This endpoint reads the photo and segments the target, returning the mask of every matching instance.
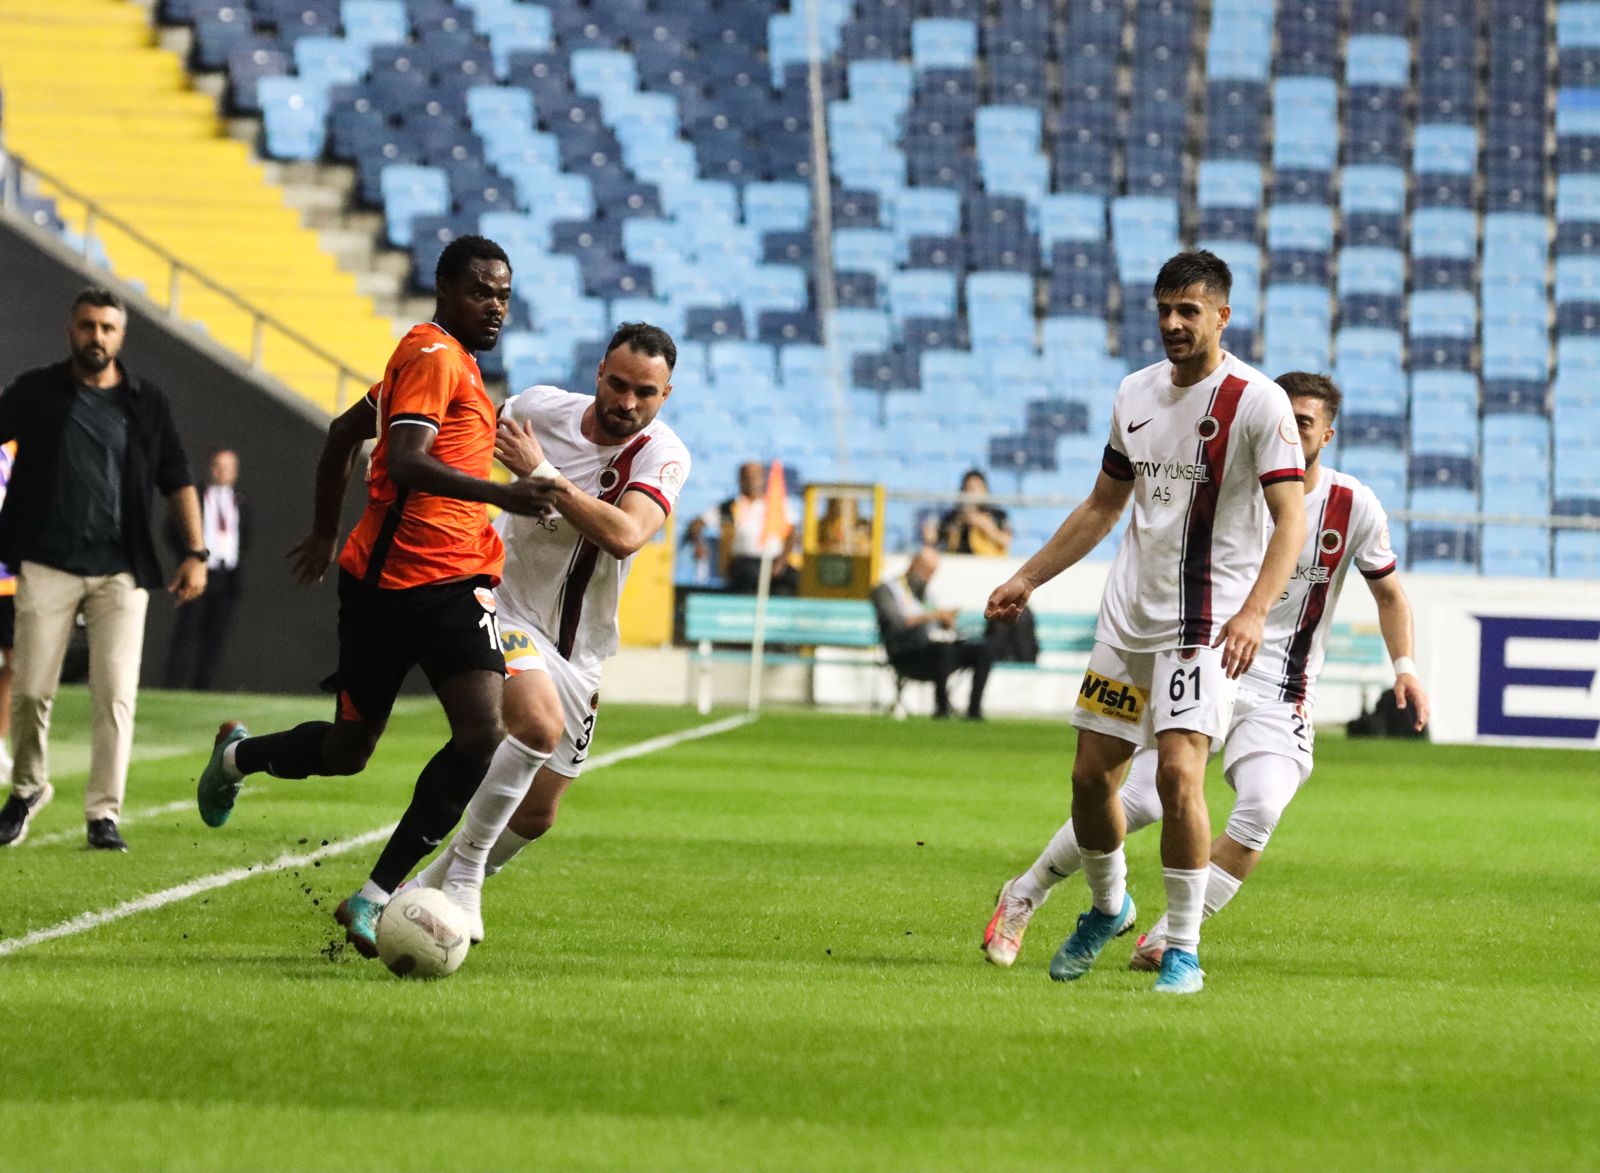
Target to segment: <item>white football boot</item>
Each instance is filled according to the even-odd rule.
[[[994,913],[984,932],[982,949],[988,962],[1001,967],[1010,967],[1018,956],[1027,927],[1035,908],[1032,901],[1011,894],[1014,878],[1001,887]]]

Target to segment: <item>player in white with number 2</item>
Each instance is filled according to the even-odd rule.
[[[601,667],[618,647],[618,605],[634,554],[660,531],[688,476],[691,457],[679,437],[655,417],[669,396],[677,349],[667,332],[644,323],[627,323],[618,328],[599,367],[594,397],[537,385],[510,399],[503,408],[495,455],[515,474],[551,480],[552,513],[542,517],[501,517],[497,522],[507,551],[503,579],[496,591],[498,635],[508,670],[503,717],[509,734],[499,747],[454,839],[412,882],[444,891],[468,915],[473,943],[482,941],[481,883],[553,825],[560,798],[588,757],[598,710]]]
[[[1240,685],[1227,738],[1224,775],[1237,796],[1225,829],[1213,842],[1202,916],[1208,918],[1230,901],[1257,863],[1286,806],[1312,771],[1314,686],[1323,664],[1326,636],[1347,571],[1354,562],[1376,600],[1381,630],[1394,667],[1397,704],[1409,712],[1419,731],[1428,719],[1429,705],[1412,660],[1412,613],[1396,574],[1385,512],[1373,492],[1354,478],[1320,464],[1320,452],[1332,438],[1342,395],[1326,376],[1294,371],[1277,379],[1290,397],[1305,457],[1307,538],[1288,588],[1269,613],[1264,644]],[[1061,828],[1029,870],[1005,885],[999,919],[1005,931],[992,934],[985,947],[989,960],[1005,967],[1014,961],[1030,918],[1059,881],[1079,869],[1079,850],[1071,821]],[[1134,757],[1119,797],[1129,833],[1161,819],[1155,753],[1142,751]],[[1139,938],[1129,967],[1144,970],[1159,968],[1168,943],[1165,917]]]
[[[1109,941],[1133,928],[1136,908],[1127,893],[1123,814],[1116,787],[1134,751],[1154,745],[1158,752],[1157,780],[1163,814],[1162,855],[1169,939],[1155,990],[1186,995],[1204,988],[1197,949],[1211,838],[1202,780],[1208,755],[1222,744],[1237,678],[1249,668],[1261,644],[1268,610],[1285,588],[1304,538],[1304,462],[1287,396],[1276,384],[1220,347],[1229,315],[1230,271],[1215,254],[1198,251],[1178,254],[1163,266],[1154,286],[1166,360],[1126,377],[1116,394],[1109,440],[1093,491],[1043,547],[989,597],[988,617],[1014,620],[1035,589],[1081,559],[1111,531],[1131,496],[1135,505],[1103,594],[1094,650],[1071,718],[1079,733],[1072,773],[1072,813],[1093,905],[1049,964],[1052,979],[1082,978]],[[1005,891],[984,940],[1005,932]]]

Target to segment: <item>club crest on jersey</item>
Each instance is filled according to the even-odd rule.
[[[1285,443],[1294,444],[1298,443],[1299,436],[1298,427],[1292,413],[1283,416],[1278,426],[1278,432],[1281,438]]]
[[[1323,530],[1319,536],[1319,547],[1325,554],[1336,554],[1343,548],[1344,536],[1339,530],[1331,527]]]
[[[485,611],[494,614],[496,610],[496,603],[494,595],[488,588],[474,588],[474,597]]]
[[[1208,414],[1203,416],[1196,422],[1195,429],[1196,435],[1203,441],[1208,442],[1216,437],[1221,429],[1220,423],[1215,417]]]
[[[1198,654],[1198,649],[1190,647],[1180,649],[1177,654],[1179,661],[1187,663],[1195,660]]]
[[[607,467],[601,471],[599,479],[599,487],[602,492],[608,492],[615,488],[620,478],[620,474],[615,467]]]
[[[600,695],[598,691],[594,691],[589,699],[589,707],[592,712],[597,712],[600,700]]]
[[[1091,669],[1085,673],[1076,704],[1092,713],[1132,724],[1140,723],[1148,699],[1147,692],[1128,683],[1104,677]]]

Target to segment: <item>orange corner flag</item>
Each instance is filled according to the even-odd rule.
[[[790,527],[787,522],[785,504],[787,495],[783,470],[781,462],[775,460],[770,468],[766,487],[764,516],[761,540],[764,548],[773,537],[786,538]]]

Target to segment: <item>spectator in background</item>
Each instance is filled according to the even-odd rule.
[[[926,542],[945,552],[993,556],[1000,556],[1009,553],[1012,536],[1006,511],[977,499],[988,495],[988,483],[982,471],[973,468],[964,475],[961,484],[961,492],[966,501],[943,514],[931,535],[924,534]]]
[[[765,470],[759,462],[751,461],[740,466],[738,477],[739,492],[691,524],[689,538],[700,542],[706,530],[714,528],[720,532],[719,556],[721,575],[731,593],[757,593],[763,551],[762,536],[766,529]],[[792,505],[785,499],[780,535],[774,535],[767,544],[773,557],[770,590],[773,595],[794,595],[798,588],[798,570],[794,560],[798,531]]]
[[[210,690],[242,588],[240,562],[251,536],[249,509],[236,490],[238,459],[234,450],[222,449],[213,454],[209,462],[207,484],[201,496],[204,545],[210,554],[205,592],[193,605],[179,610],[169,647],[164,680],[165,687]],[[167,539],[175,555],[181,555],[184,549],[182,532],[175,516],[168,516]]]
[[[46,760],[50,713],[68,643],[80,608],[86,621],[89,645],[92,743],[85,803],[88,845],[95,849],[127,851],[118,826],[130,757],[148,591],[162,582],[151,529],[152,494],[159,489],[177,515],[187,549],[167,587],[181,606],[199,596],[205,587],[209,553],[203,545],[199,503],[166,398],[156,386],[135,377],[118,361],[128,317],[120,299],[108,289],[89,288],[74,299],[68,326],[69,360],[23,373],[0,396],[0,442],[18,442],[14,471],[0,515],[0,559],[17,572],[14,696],[12,706],[15,763],[10,796],[0,812],[0,847],[22,841],[31,818],[53,797]]]
[[[877,584],[872,593],[881,638],[892,667],[900,677],[933,683],[935,691],[935,718],[948,718],[951,714],[947,688],[949,676],[960,667],[973,670],[967,712],[968,720],[982,720],[982,697],[993,660],[987,644],[964,640],[955,633],[956,609],[930,609],[927,604],[927,587],[939,563],[939,552],[924,546],[912,559],[905,573]]]

